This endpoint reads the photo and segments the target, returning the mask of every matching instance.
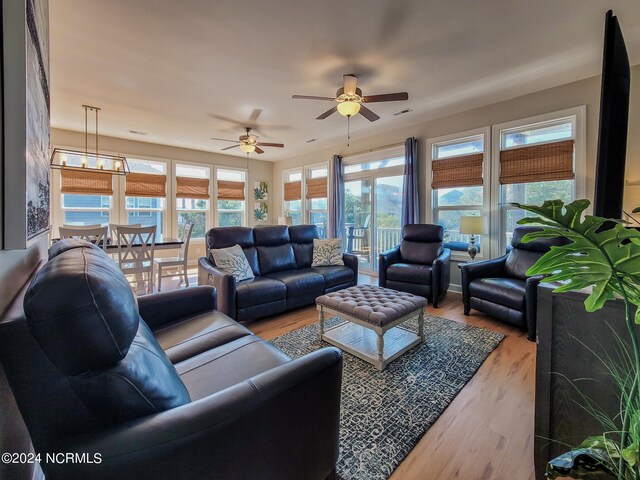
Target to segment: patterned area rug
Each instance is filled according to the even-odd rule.
[[[344,354],[340,433],[340,455],[337,466],[338,478],[345,480],[379,480],[387,479],[501,341],[505,335],[431,315],[425,315],[425,342],[405,353],[379,373],[372,365],[349,354]],[[317,323],[291,332],[271,340],[272,344],[294,359],[329,344],[317,341]],[[404,323],[407,328],[417,332],[417,318]],[[327,326],[335,325],[341,321],[335,318],[326,322]]]

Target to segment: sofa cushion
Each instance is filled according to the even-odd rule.
[[[236,284],[236,305],[238,309],[242,308],[285,299],[287,290],[285,284],[277,280],[261,276]]]
[[[282,282],[287,288],[286,298],[302,296],[322,295],[324,291],[324,279],[322,275],[314,272],[310,269],[286,271],[270,274],[266,277]]]
[[[405,263],[397,263],[388,267],[386,273],[387,280],[408,283],[431,285],[431,275],[432,267],[428,265]]]
[[[244,336],[251,335],[249,330],[217,310],[203,313],[189,316],[179,321],[163,327],[154,332],[156,339],[172,363],[176,363]]]
[[[77,396],[104,425],[113,425],[177,407],[190,402],[190,397],[176,370],[162,350],[145,322],[141,320],[138,331],[125,357],[121,360],[105,368],[85,371],[81,374],[68,377],[68,381]]]
[[[273,246],[280,245],[291,242],[288,227],[284,225],[277,225],[273,226],[258,226],[254,228],[254,237],[256,246]]]
[[[256,375],[288,362],[290,358],[267,342],[256,336],[252,335],[243,337],[211,350],[202,353],[177,364],[176,368],[191,397],[194,401],[205,397],[248,379]]]
[[[236,282],[252,278],[255,276],[244,252],[239,245],[233,245],[235,246],[218,249],[211,249],[211,256],[213,257],[215,264],[221,271],[234,277]]]
[[[208,259],[215,264],[212,256],[210,250],[230,247],[236,245],[240,245],[252,269],[254,275],[260,275],[257,253],[254,240],[253,229],[246,227],[217,227],[209,230],[206,235],[206,239],[208,251]]]
[[[342,250],[342,239],[313,239],[313,256],[312,267],[344,265]]]
[[[441,242],[428,242],[426,243],[403,240],[400,246],[400,253],[402,261],[406,263],[428,265],[432,265],[433,262],[442,252],[443,247]]]
[[[317,227],[314,225],[297,225],[289,227],[289,233],[296,261],[297,268],[306,268],[311,266],[313,255],[313,242],[318,236]]]
[[[276,272],[296,269],[297,267],[292,245],[290,243],[287,243],[275,246],[258,246],[257,249],[261,275],[265,275]]]
[[[351,283],[349,282],[355,283],[354,274],[353,270],[351,268],[344,266],[328,266],[326,267],[312,267],[311,270],[323,276],[324,280],[324,286],[325,290],[342,284]]]
[[[136,300],[129,284],[115,262],[100,249],[90,245],[78,245],[78,240],[66,239],[58,242],[57,254],[50,259],[36,275],[25,297],[24,306],[30,331],[51,362],[64,374],[76,374],[112,364],[124,358],[138,330],[139,315]]]
[[[485,278],[472,280],[469,285],[469,290],[471,297],[475,297],[511,308],[516,310],[523,311],[524,305],[526,281],[521,279],[511,278]]]

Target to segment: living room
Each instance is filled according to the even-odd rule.
[[[525,3],[327,2],[305,5],[288,2],[166,2],[3,0],[3,79],[2,248],[0,252],[1,452],[13,455],[0,468],[6,478],[108,478],[489,478],[541,478],[548,461],[602,431],[595,420],[574,424],[588,408],[567,406],[585,394],[604,402],[599,389],[571,383],[578,396],[568,394],[551,373],[574,380],[590,375],[574,366],[598,363],[555,328],[578,318],[615,318],[616,336],[626,336],[624,306],[635,301],[635,276],[620,288],[607,281],[595,312],[582,305],[586,293],[557,294],[539,281],[566,267],[532,267],[542,255],[571,247],[519,222],[548,211],[528,211],[518,206],[589,199],[586,214],[621,211],[603,216],[638,226],[640,140],[640,107],[635,80],[640,72],[640,6],[634,2],[542,1]],[[613,110],[629,132],[616,171],[600,174],[604,126],[623,128],[603,116],[603,40],[610,8],[620,25],[631,77],[628,111]],[[120,404],[123,391],[81,382],[92,376],[128,372],[140,341],[165,360],[151,371],[150,398],[168,387],[153,414],[136,404]],[[148,270],[126,270],[121,238],[140,228],[153,246]],[[97,315],[72,313],[84,301],[82,261],[95,288]],[[99,349],[103,313],[123,358]],[[67,229],[104,229],[92,247],[67,238]],[[277,392],[304,373],[313,377],[289,396]],[[625,436],[603,450],[617,462]],[[629,465],[626,477],[610,471],[612,478],[637,478],[637,466]],[[586,335],[612,337],[589,322]],[[78,319],[78,324],[60,320],[58,333],[47,317]],[[73,453],[74,462],[54,462],[59,453]],[[111,370],[91,365],[103,353]],[[223,265],[240,259],[242,269],[225,271]],[[203,343],[200,333],[226,331]],[[222,433],[196,433],[199,423]],[[249,385],[265,399],[250,396]]]

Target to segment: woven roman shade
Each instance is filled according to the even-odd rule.
[[[210,199],[209,190],[209,179],[194,178],[186,177],[176,177],[176,198],[203,199]]]
[[[320,178],[306,179],[306,199],[323,198],[327,198],[327,177],[322,177]]]
[[[138,173],[129,173],[126,177],[126,185],[125,196],[146,197],[166,197],[166,175],[161,175]]]
[[[244,182],[239,182],[223,180],[218,180],[217,183],[218,190],[217,195],[218,200],[245,200],[245,186]]]
[[[288,182],[284,184],[284,201],[293,201],[301,199],[301,181],[296,181],[292,182]]]
[[[444,188],[451,188],[469,186],[479,186],[483,184],[483,153],[460,156],[439,160],[432,161],[432,181],[431,185],[433,189]]]
[[[507,149],[500,152],[500,173],[499,180],[501,184],[507,184],[548,181],[573,179],[574,141],[568,140],[552,143]]]
[[[60,171],[61,175],[61,193],[66,194],[110,195],[113,195],[112,174],[74,170],[63,170]]]

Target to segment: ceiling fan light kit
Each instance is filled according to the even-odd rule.
[[[256,150],[256,146],[252,144],[247,143],[243,143],[239,145],[240,149],[243,153],[251,153],[255,151]]]
[[[346,117],[350,117],[356,114],[360,111],[361,106],[359,102],[353,101],[345,101],[337,104],[337,109],[340,114]]]

